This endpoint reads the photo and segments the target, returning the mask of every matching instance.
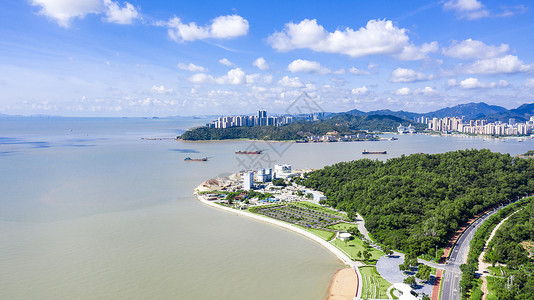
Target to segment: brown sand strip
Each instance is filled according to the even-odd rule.
[[[353,268],[346,268],[338,270],[333,278],[329,288],[327,300],[352,300],[355,296],[357,291],[358,285],[358,281],[356,273]]]

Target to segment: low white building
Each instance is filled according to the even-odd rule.
[[[344,232],[346,233],[340,233],[339,235],[339,239],[342,241],[346,241],[350,240],[350,239],[352,235],[350,233]]]
[[[292,173],[292,169],[291,165],[287,164],[278,164],[274,166],[274,177],[272,178],[282,178],[284,179],[289,178],[295,175],[296,174]]]
[[[322,192],[315,191],[311,191],[308,193],[311,193],[313,197],[313,201],[317,203],[319,203],[320,200],[325,200],[328,198],[321,193]]]

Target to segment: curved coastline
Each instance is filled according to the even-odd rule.
[[[198,187],[194,193],[198,201],[199,201],[206,205],[232,213],[275,225],[300,234],[317,243],[329,251],[336,256],[338,260],[355,271],[357,283],[356,286],[356,291],[353,299],[360,299],[362,292],[362,277],[358,267],[345,253],[333,245],[316,235],[312,233],[288,223],[249,212],[233,209],[225,206],[219,205],[206,199],[206,198],[197,193]],[[329,293],[330,295],[333,283],[340,272],[339,271],[334,274],[333,279],[329,287]],[[327,299],[331,299],[328,295]]]
[[[343,263],[349,266],[352,266],[352,260],[344,253],[339,249],[316,235],[303,229],[297,227],[291,224],[256,214],[247,211],[243,211],[234,209],[217,204],[210,201],[199,195],[195,191],[195,195],[199,201],[207,205],[230,212],[245,216],[254,219],[275,225],[293,231],[302,235],[314,241],[322,246],[331,252]]]

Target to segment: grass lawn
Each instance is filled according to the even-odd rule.
[[[346,223],[342,222],[344,223],[340,223],[333,225],[328,226],[327,228],[340,231],[341,232],[347,232],[348,230],[349,229],[355,227],[357,228],[357,225],[355,224]]]
[[[357,257],[358,250],[362,252],[367,248],[364,247],[364,243],[360,238],[353,237],[353,239],[345,242],[338,239],[331,242],[333,244],[344,251],[354,260],[358,260],[363,261],[363,257]],[[366,263],[371,264],[375,264],[380,257],[384,255],[384,253],[374,248],[371,247],[367,249],[372,255],[369,261],[365,261]]]
[[[359,267],[360,272],[362,276],[362,280],[363,284],[362,289],[362,299],[388,299],[387,289],[392,285],[380,276],[375,267],[371,266],[366,267]]]
[[[292,202],[290,205],[298,206],[308,208],[316,211],[334,215],[346,218],[346,214],[324,207],[308,201],[300,201],[298,202]]]
[[[297,225],[296,226],[306,230],[318,236],[327,241],[329,241],[335,234],[335,233],[328,231],[312,228],[307,228],[303,226]]]

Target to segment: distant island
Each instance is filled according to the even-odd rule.
[[[328,138],[328,136],[334,136],[348,139],[349,140],[376,140],[377,136],[372,132],[396,132],[399,125],[407,126],[411,124],[410,121],[393,116],[377,115],[363,116],[359,116],[347,114],[334,114],[327,118],[313,121],[299,121],[279,126],[247,126],[222,128],[202,127],[192,128],[176,138],[183,140],[189,141],[212,140],[245,139],[260,140],[283,141],[311,141],[324,139],[327,141],[337,141],[337,138]],[[414,128],[421,130],[425,129],[425,124],[414,124]]]

